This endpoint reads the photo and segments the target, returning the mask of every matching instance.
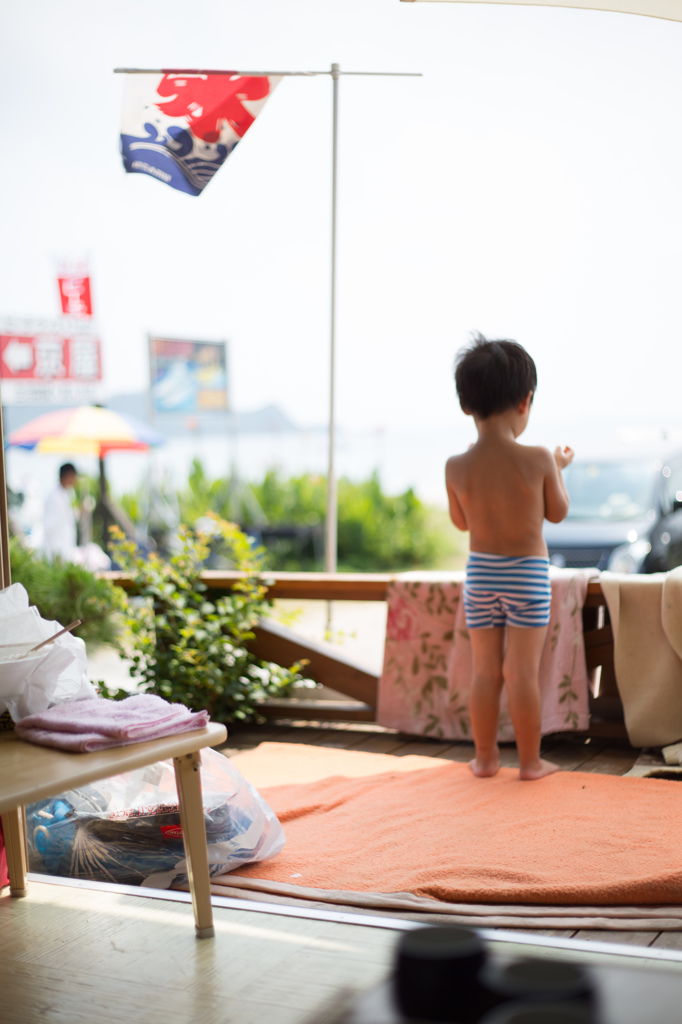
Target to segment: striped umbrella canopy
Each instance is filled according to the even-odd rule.
[[[6,445],[46,453],[59,453],[93,455],[102,459],[108,452],[120,450],[144,451],[165,443],[165,438],[143,422],[134,417],[96,406],[84,406],[57,410],[40,416],[12,432],[7,439]]]

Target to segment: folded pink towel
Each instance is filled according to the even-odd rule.
[[[63,703],[45,712],[29,716],[16,723],[15,732],[20,738],[36,743],[73,751],[90,751],[134,743],[205,727],[210,719],[206,711],[194,713],[183,705],[170,704],[158,696],[150,694],[138,694],[120,701],[113,701],[100,698]]]

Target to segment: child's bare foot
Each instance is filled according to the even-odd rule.
[[[527,781],[536,780],[561,770],[560,767],[539,757],[537,761],[526,767],[520,768],[520,779]]]
[[[496,774],[500,766],[499,757],[496,755],[488,759],[477,757],[469,762],[469,766],[473,774],[478,777],[490,777]]]

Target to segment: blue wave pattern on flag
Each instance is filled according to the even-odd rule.
[[[279,77],[251,77],[228,75],[190,75],[167,74],[159,76],[131,75],[127,77],[121,131],[121,150],[125,170],[129,173],[143,173],[191,195],[199,195],[250,127],[279,80]]]
[[[194,155],[195,141],[189,131],[171,127],[167,133],[160,133],[154,125],[146,122],[143,127],[146,134],[143,138],[121,134],[121,150],[125,170],[130,173],[142,173],[150,175],[179,190],[198,196],[220,167],[237,143],[233,143],[232,147],[221,145],[204,147],[205,151],[199,155]]]

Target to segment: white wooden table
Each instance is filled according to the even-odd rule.
[[[206,938],[214,935],[206,838],[199,769],[201,748],[215,746],[225,741],[227,734],[225,726],[211,722],[207,727],[155,740],[89,753],[70,753],[22,741],[13,732],[0,734],[0,811],[6,851],[11,896],[27,896],[26,878],[27,862],[23,806],[46,797],[57,795],[75,787],[170,758],[174,761],[187,870],[194,911],[197,938]]]

